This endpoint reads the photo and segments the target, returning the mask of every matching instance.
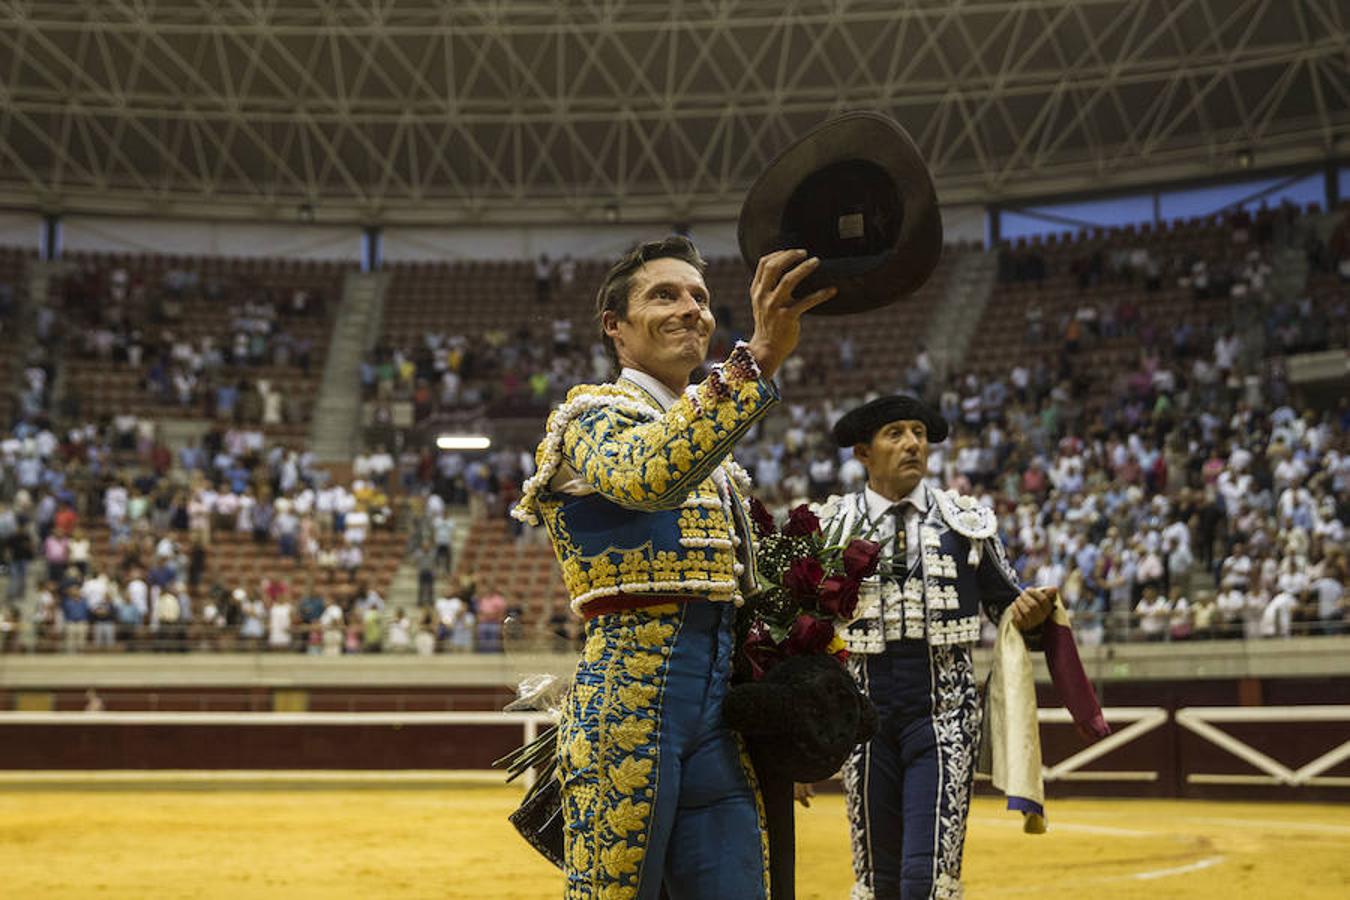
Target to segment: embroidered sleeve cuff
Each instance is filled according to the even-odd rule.
[[[778,388],[772,381],[764,379],[758,362],[750,352],[746,341],[738,341],[724,362],[714,365],[708,377],[701,384],[689,386],[685,394],[701,412],[729,399],[756,399],[766,395],[770,401],[780,400]]]
[[[715,369],[732,389],[739,388],[743,383],[761,380],[762,373],[758,362],[750,351],[746,341],[738,341],[724,363]]]

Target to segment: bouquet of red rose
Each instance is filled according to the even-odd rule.
[[[763,504],[751,498],[751,517],[755,531],[760,592],[754,597],[743,619],[741,649],[755,681],[787,657],[827,653],[843,661],[848,656],[837,630],[853,620],[862,581],[877,571],[881,545],[859,536],[845,534],[842,520],[825,533],[817,516],[804,504],[791,510],[780,528]]]

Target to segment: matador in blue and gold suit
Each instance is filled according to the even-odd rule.
[[[559,724],[558,762],[564,820],[565,897],[605,900],[658,897],[663,886],[671,899],[714,898],[768,898],[767,851],[762,800],[741,739],[722,722],[722,705],[732,669],[734,612],[753,579],[753,550],[743,502],[749,481],[729,457],[734,443],[777,402],[778,394],[741,345],[705,380],[679,396],[645,373],[625,368],[614,384],[576,386],[549,418],[548,431],[537,453],[538,472],[526,483],[516,517],[547,527],[575,611],[586,619],[585,647]]]

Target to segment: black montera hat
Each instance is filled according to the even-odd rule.
[[[892,395],[875,399],[850,411],[840,418],[833,428],[834,439],[841,448],[869,442],[881,428],[892,422],[903,420],[916,420],[924,423],[928,432],[927,437],[930,444],[940,443],[948,437],[949,424],[938,411],[926,403],[914,397],[903,395]]]
[[[738,238],[742,257],[753,271],[762,255],[778,250],[800,248],[821,259],[821,266],[798,286],[796,296],[804,296],[822,287],[837,286],[837,296],[809,310],[813,314],[842,315],[886,306],[920,289],[937,265],[943,249],[943,232],[934,183],[919,151],[907,132],[891,118],[874,112],[851,112],[821,124],[778,155],[750,188],[739,215]]]
[[[876,713],[869,699],[861,693],[841,663],[828,653],[790,656],[769,670],[762,680],[735,685],[728,691],[723,704],[723,721],[752,741],[771,740],[776,745],[773,754],[765,754],[773,773],[798,783],[812,783],[831,778],[858,744],[870,740],[876,728]]]

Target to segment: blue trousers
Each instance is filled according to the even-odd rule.
[[[588,622],[586,644],[560,725],[558,754],[565,820],[564,847],[567,898],[658,898],[663,884],[670,900],[759,899],[767,896],[767,844],[760,796],[741,740],[722,723],[722,702],[728,687],[733,646],[732,605],[697,600],[596,617]]]
[[[849,668],[878,710],[878,733],[847,760],[843,773],[851,833],[855,881],[852,900],[947,900],[961,896],[960,869],[981,716],[970,651],[963,647],[931,647],[920,641],[893,642],[883,654],[851,656]]]

